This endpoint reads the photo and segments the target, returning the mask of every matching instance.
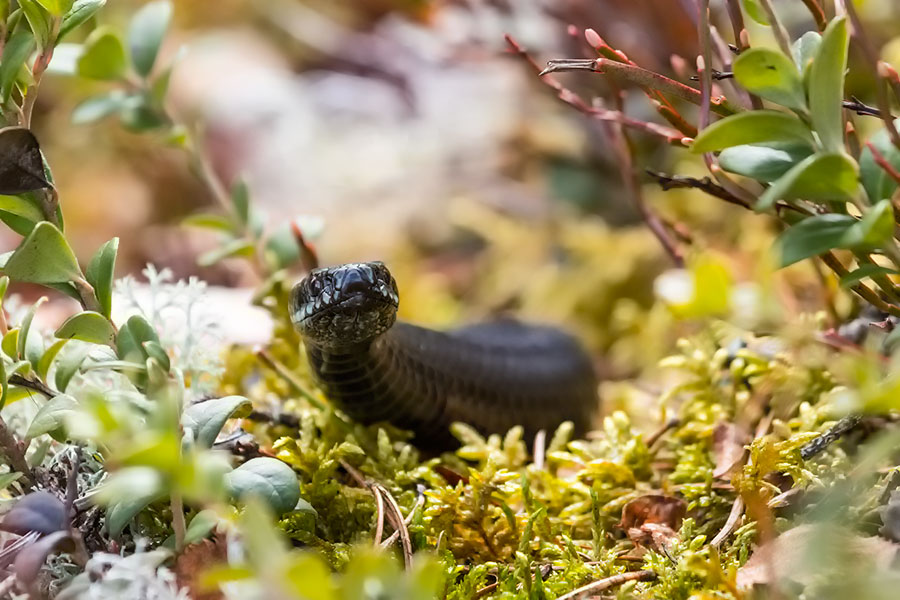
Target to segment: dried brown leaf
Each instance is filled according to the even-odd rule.
[[[723,421],[714,428],[713,435],[713,448],[715,459],[714,477],[719,478],[727,477],[730,473],[743,459],[745,452],[745,445],[750,441],[747,432],[733,423]]]
[[[619,526],[626,531],[633,528],[639,528],[646,524],[655,524],[664,525],[674,530],[678,530],[685,515],[686,509],[685,501],[676,497],[659,494],[652,494],[639,497],[627,503],[623,509],[622,516]]]

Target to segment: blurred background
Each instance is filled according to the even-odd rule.
[[[654,280],[673,265],[643,223],[624,184],[623,169],[606,129],[559,101],[521,58],[509,52],[503,34],[511,34],[541,64],[552,58],[593,56],[582,33],[589,27],[638,64],[689,84],[697,50],[694,0],[176,0],[174,28],[165,44],[163,62],[177,59],[167,103],[178,121],[197,128],[214,170],[226,184],[244,176],[269,228],[302,216],[323,265],[378,258],[387,262],[400,282],[404,318],[444,326],[507,310],[568,326],[596,352],[605,375],[623,378],[665,354],[676,334],[670,315],[654,303]],[[73,108],[108,85],[59,75],[44,79],[34,126],[54,167],[70,236],[82,261],[111,236],[121,236],[118,275],[138,274],[147,263],[172,270],[177,279],[196,275],[216,286],[244,289],[259,284],[245,260],[233,259],[203,269],[195,259],[218,244],[215,235],[179,225],[184,217],[216,205],[182,149],[173,148],[161,135],[126,131],[115,119],[80,126],[70,123]],[[701,176],[704,165],[683,151],[635,133],[634,166],[646,202],[681,233],[688,253],[718,256],[737,279],[754,277],[775,233],[767,221],[692,190],[661,191],[643,169]],[[896,0],[869,0],[861,4],[873,38],[885,46],[885,58],[900,66],[900,9]],[[789,311],[816,305],[818,292],[806,285],[815,275],[800,265],[779,277],[775,294]],[[611,100],[611,89],[603,76],[584,73],[560,75],[560,81],[584,97]],[[122,31],[142,1],[115,0],[101,13],[103,22]],[[625,90],[625,113],[655,122],[659,118],[639,90]],[[812,26],[801,1],[775,2],[793,31]],[[714,20],[723,39],[733,42],[723,2],[714,2]],[[850,81],[851,91],[866,99],[869,81]],[[752,22],[748,23],[754,42],[770,34]],[[3,229],[3,252],[14,247],[17,237]]]

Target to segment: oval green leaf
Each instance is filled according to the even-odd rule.
[[[786,113],[770,110],[745,111],[722,119],[700,132],[690,147],[693,153],[711,152],[741,145],[777,142],[793,142],[812,146],[814,142],[811,132],[799,118]]]
[[[15,281],[44,284],[62,283],[81,278],[81,272],[74,254],[63,235],[55,225],[45,221],[36,225],[32,231],[21,243],[3,267],[5,274]]]
[[[240,499],[250,496],[255,496],[263,499],[279,514],[283,514],[294,509],[300,498],[300,493],[297,478],[293,470],[283,462],[274,458],[260,457],[248,461],[226,475],[226,487],[233,498]]]
[[[800,75],[794,63],[782,53],[768,48],[761,47],[746,50],[737,57],[733,64],[734,76],[741,85],[751,93],[786,107],[802,111],[806,109],[805,95]]]
[[[845,233],[858,221],[851,216],[835,214],[826,214],[807,218],[783,232],[776,241],[776,247],[780,252],[780,266],[785,267],[810,257],[818,255],[841,246]]]
[[[61,393],[47,401],[38,411],[28,428],[26,436],[31,439],[44,434],[51,434],[55,439],[60,440],[59,432],[63,430],[68,419],[79,410],[79,404],[75,398]]]
[[[120,80],[125,76],[127,69],[127,59],[123,43],[116,33],[109,29],[99,29],[94,31],[85,43],[83,52],[77,62],[77,74],[88,79],[111,81]]]
[[[132,60],[136,72],[143,77],[149,75],[153,68],[163,39],[168,28],[172,13],[172,4],[167,0],[157,0],[147,4],[136,13],[131,23],[128,37]]]
[[[63,18],[57,38],[59,41],[70,32],[81,25],[85,23],[101,8],[106,4],[106,0],[75,0],[71,8]]]
[[[809,157],[798,164],[776,181],[761,195],[755,208],[759,211],[769,210],[777,200],[804,199],[814,201],[845,201],[850,199],[858,187],[857,164],[845,154],[817,154]]]
[[[119,242],[117,237],[110,240],[100,247],[89,263],[85,273],[86,279],[93,287],[104,316],[108,319],[111,315],[112,293],[116,260]]]
[[[104,316],[99,313],[88,311],[75,314],[65,321],[55,333],[56,337],[62,339],[76,339],[87,342],[115,347],[116,333],[110,321]]]
[[[778,179],[797,164],[812,154],[812,150],[808,145],[785,143],[762,145],[743,145],[725,149],[720,154],[718,158],[720,166],[726,171],[752,178],[758,181],[769,183]]]
[[[876,163],[872,149],[879,153],[895,170],[900,170],[900,151],[893,144],[886,129],[882,128],[869,139],[860,156],[860,177],[869,199],[872,203],[892,197],[898,186],[897,182],[880,166]],[[900,126],[900,118],[895,121],[895,126]]]
[[[845,17],[838,17],[830,23],[823,34],[820,46],[810,67],[808,97],[811,118],[814,129],[817,133],[824,149],[831,152],[836,152],[842,149],[844,145],[843,93],[844,89],[844,74],[847,64],[849,36]]]
[[[228,419],[246,416],[252,408],[250,401],[246,398],[241,396],[227,396],[193,404],[185,410],[182,416],[182,423],[183,429],[192,431],[193,437],[197,444],[207,448],[212,447],[222,428]]]

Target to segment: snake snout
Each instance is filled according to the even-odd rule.
[[[354,295],[363,294],[371,290],[372,285],[371,276],[367,278],[360,269],[352,269],[345,273],[340,289],[340,295],[345,298]]]

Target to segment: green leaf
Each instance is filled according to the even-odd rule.
[[[842,241],[842,246],[851,249],[861,249],[876,248],[892,238],[894,230],[894,215],[891,200],[883,200],[867,209],[860,220],[847,232]]]
[[[50,23],[50,16],[36,0],[19,0],[19,5],[32,31],[40,49],[46,48],[49,44],[51,32]]]
[[[34,135],[30,130],[20,127],[7,127],[0,130],[0,194],[14,195],[50,187],[51,183],[47,181],[43,160],[38,142]]]
[[[250,206],[249,189],[246,183],[243,179],[238,179],[231,188],[231,200],[236,214],[241,224],[246,226],[249,222],[250,212]]]
[[[691,146],[691,151],[695,153],[711,152],[735,146],[775,142],[789,142],[813,145],[812,134],[799,118],[789,114],[770,110],[758,110],[739,113],[717,121],[699,133]]]
[[[0,98],[4,105],[9,101],[21,68],[33,51],[35,46],[35,37],[30,31],[22,29],[13,33],[3,49],[2,60],[0,60]]]
[[[266,501],[273,510],[280,514],[293,510],[300,498],[299,486],[295,473],[288,465],[277,459],[265,457],[251,459],[226,475],[226,485],[231,496],[237,499],[242,499],[249,496],[256,496]]]
[[[191,520],[185,534],[185,544],[189,545],[200,541],[208,536],[219,522],[219,518],[214,510],[209,509],[198,512]]]
[[[42,221],[43,215],[38,207],[25,196],[18,196],[0,195],[0,211],[16,215],[34,222]]]
[[[813,201],[845,201],[851,198],[858,186],[856,163],[845,154],[816,154],[805,159],[772,184],[760,197],[755,210],[760,211],[769,210],[777,200],[803,199]]]
[[[866,278],[883,275],[899,275],[900,271],[895,269],[874,264],[867,263],[841,277],[839,283],[840,287],[844,288],[848,288],[853,286]]]
[[[205,253],[199,257],[197,261],[198,265],[205,267],[215,264],[225,258],[239,256],[252,256],[255,249],[254,245],[250,242],[243,239],[233,239],[219,248]]]
[[[9,388],[8,380],[9,376],[6,369],[5,361],[0,357],[0,409],[6,406],[8,396]]]
[[[844,86],[844,74],[847,63],[849,38],[845,16],[833,20],[826,29],[822,37],[822,42],[810,68],[808,97],[812,124],[825,150],[833,152],[840,151],[844,146],[844,126],[842,105]]]
[[[153,69],[162,41],[168,28],[172,13],[172,4],[167,0],[158,0],[147,4],[137,12],[132,20],[129,32],[129,42],[133,64],[137,73],[144,77],[148,76]]]
[[[301,251],[294,233],[289,223],[283,223],[276,228],[268,238],[265,243],[265,250],[267,254],[267,258],[272,262],[276,270],[286,268],[297,263],[301,256]]]
[[[127,97],[124,101],[121,109],[119,115],[122,125],[129,130],[136,132],[143,132],[158,128],[168,124],[165,116],[155,109],[150,98],[145,94],[136,94]]]
[[[59,17],[67,13],[73,7],[73,0],[37,0],[51,15]]]
[[[38,375],[41,379],[45,379],[49,371],[51,364],[58,354],[69,340],[63,339],[55,342],[42,354],[38,363],[35,369]]]
[[[87,342],[115,347],[115,331],[109,320],[102,314],[90,311],[84,311],[74,315],[66,320],[55,333],[57,338],[66,339],[76,339]]]
[[[761,25],[769,25],[768,18],[765,12],[759,4],[757,0],[741,0],[744,10],[749,17]]]
[[[83,77],[91,79],[112,81],[121,79],[125,76],[128,64],[125,49],[121,40],[115,32],[107,28],[94,30],[85,42],[84,50],[77,62],[77,74]]]
[[[70,10],[63,17],[59,32],[57,39],[60,40],[74,29],[85,23],[92,18],[95,13],[106,4],[106,0],[75,0]]]
[[[142,346],[147,356],[154,359],[159,364],[163,371],[168,372],[171,366],[170,359],[162,346],[157,342],[151,340],[149,341],[143,341]]]
[[[165,495],[165,483],[161,473],[150,467],[129,467],[121,470],[111,475],[109,480],[98,488],[95,497],[98,502],[107,505],[106,518],[106,528],[112,538],[118,537],[124,529],[136,515],[150,504]]]
[[[81,272],[74,254],[63,235],[55,225],[45,221],[38,224],[13,253],[3,268],[4,273],[15,281],[44,284],[69,282],[81,278]]]
[[[880,166],[875,161],[874,155],[869,144],[895,169],[900,171],[900,151],[892,143],[886,128],[882,127],[869,139],[860,156],[860,177],[869,199],[872,203],[891,197],[898,187],[897,182]],[[900,118],[895,121],[895,126],[900,126]]]
[[[17,341],[17,357],[20,359],[28,359],[29,344],[37,343],[41,344],[40,335],[36,332],[32,333],[31,326],[36,312],[41,305],[48,300],[46,297],[41,297],[38,301],[31,305],[27,311],[22,321]],[[35,338],[34,340],[29,338]]]
[[[3,473],[5,474],[0,475],[0,490],[6,489],[10,484],[18,480],[22,475],[22,473],[16,472]]]
[[[767,183],[777,180],[794,166],[812,154],[811,147],[802,144],[780,143],[762,145],[744,145],[727,148],[721,152],[718,158],[720,166],[726,171],[749,177]]]
[[[60,359],[57,363],[54,380],[56,388],[61,392],[65,392],[71,379],[78,371],[92,349],[90,345],[84,345],[78,348],[70,348]]]
[[[48,400],[38,411],[28,428],[26,436],[31,439],[44,434],[49,434],[58,441],[64,441],[64,437],[61,433],[70,417],[79,411],[79,404],[75,398],[64,394],[60,394]]]
[[[806,73],[821,44],[821,36],[818,32],[812,31],[808,31],[795,41],[791,48],[794,61],[801,73]]]
[[[18,340],[19,328],[12,328],[4,335],[1,344],[3,352],[9,357],[14,360],[18,357],[18,353],[17,349],[18,345]]]
[[[231,221],[227,218],[223,216],[214,214],[197,214],[189,216],[182,220],[182,225],[216,230],[230,233],[234,233],[234,227]]]
[[[159,343],[159,338],[157,333],[150,323],[141,315],[132,315],[120,329],[117,338],[117,355],[123,360],[143,364],[149,356],[143,344],[148,341]]]
[[[104,315],[108,319],[111,315],[112,293],[116,260],[119,243],[118,237],[111,239],[98,249],[88,265],[84,275],[93,288]]]
[[[182,416],[182,426],[185,431],[191,430],[194,439],[198,445],[208,448],[212,447],[227,419],[245,417],[253,407],[247,398],[240,396],[226,396],[193,404],[186,409]]]
[[[825,214],[808,218],[790,227],[781,234],[776,242],[776,246],[780,249],[781,261],[780,266],[785,267],[805,259],[840,247],[847,231],[858,221],[849,215],[831,214]]]
[[[74,124],[86,124],[98,121],[106,117],[117,113],[123,109],[126,105],[127,96],[122,90],[114,90],[110,92],[89,98],[76,106],[71,115],[71,119]]]
[[[806,109],[805,95],[800,75],[794,63],[781,52],[766,48],[760,47],[746,50],[737,57],[733,64],[734,76],[741,85],[750,92],[771,101],[793,109],[802,111]]]

